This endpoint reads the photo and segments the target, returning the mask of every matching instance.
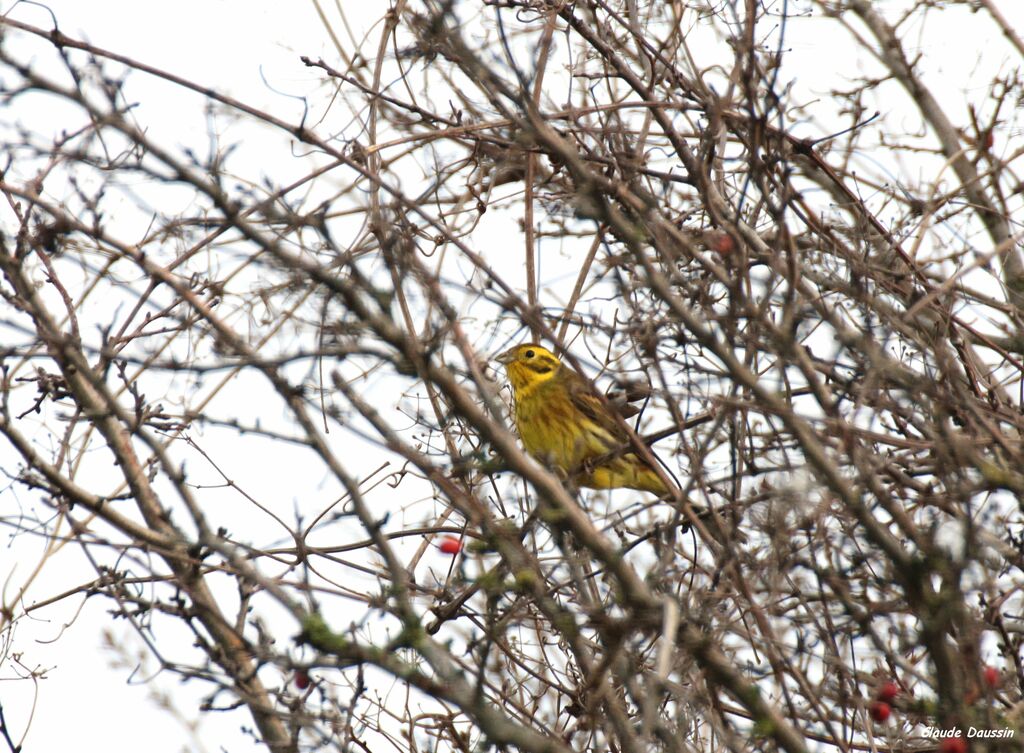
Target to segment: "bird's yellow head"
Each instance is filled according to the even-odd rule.
[[[554,377],[561,367],[561,363],[557,357],[547,349],[534,343],[527,343],[510,348],[495,359],[504,365],[510,384],[517,395],[529,390]]]

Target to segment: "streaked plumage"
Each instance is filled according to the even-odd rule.
[[[511,348],[497,358],[505,367],[515,401],[514,417],[517,430],[525,449],[540,462],[581,487],[604,489],[625,487],[654,493],[661,496],[670,494],[670,490],[653,469],[633,452],[624,451],[630,446],[628,436],[619,421],[583,377],[561,363],[555,355],[540,345],[528,343]]]

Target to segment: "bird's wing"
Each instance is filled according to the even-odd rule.
[[[567,370],[566,375],[568,391],[573,405],[585,416],[610,435],[615,442],[625,444],[628,440],[628,436],[614,416],[610,414],[609,409],[585,379],[574,372]]]

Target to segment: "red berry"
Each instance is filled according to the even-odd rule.
[[[304,690],[309,687],[311,681],[309,675],[303,670],[297,670],[294,679],[295,686],[300,690]]]
[[[1001,683],[1001,673],[995,667],[987,666],[983,670],[983,674],[985,682],[990,688],[994,689],[998,688]]]
[[[711,250],[721,257],[726,257],[732,254],[735,250],[735,244],[731,236],[723,232],[716,232],[710,236],[708,245]]]
[[[881,701],[875,701],[870,704],[869,711],[871,717],[875,722],[882,723],[888,720],[891,714],[891,707],[888,703]]]
[[[994,144],[994,133],[990,130],[985,133],[983,142],[985,150],[990,150]]]
[[[876,696],[879,701],[886,703],[890,703],[900,694],[900,688],[895,682],[889,681],[883,684],[878,688]]]
[[[944,738],[941,742],[938,748],[939,753],[967,753],[968,747],[962,736]]]
[[[454,536],[446,536],[441,539],[441,541],[438,548],[445,554],[454,555],[458,554],[462,548],[462,541]]]

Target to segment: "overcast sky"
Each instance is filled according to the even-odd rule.
[[[46,7],[19,5],[11,16],[47,28],[55,16],[62,32],[218,89],[296,123],[303,116],[302,97],[323,93],[320,75],[299,62],[300,55],[336,62],[338,57],[312,2],[211,0],[147,3],[107,0],[52,0]],[[170,673],[150,683],[154,663],[138,640],[125,648],[146,667],[133,674],[134,666],[118,666],[119,657],[102,644],[104,634],[116,640],[135,635],[121,623],[110,623],[106,601],[75,598],[18,623],[14,647],[27,667],[49,667],[45,680],[36,685],[12,679],[20,674],[9,662],[0,666],[0,697],[8,724],[18,740],[31,715],[31,731],[25,750],[143,750],[158,753],[195,749],[184,723],[195,718],[198,687],[180,685]],[[924,29],[919,46],[946,83],[940,94],[954,116],[963,119],[964,94],[986,86],[1004,59],[999,38],[982,31],[979,18],[965,12],[949,18],[956,23]],[[816,20],[791,23],[783,79],[798,77],[795,84],[826,96],[830,87],[844,87],[869,61],[844,38],[822,38]],[[133,97],[140,102],[139,118],[168,144],[206,145],[206,119],[197,100],[182,99],[165,84],[134,73],[130,84]],[[200,720],[207,751],[248,749],[252,744],[238,730],[240,715],[205,714]],[[384,2],[343,2],[354,37],[361,37],[378,17]],[[21,536],[14,542],[0,571],[34,566],[41,542]],[[268,137],[265,170],[297,168],[280,134]],[[1024,30],[1024,2],[1005,0],[1003,11]],[[172,694],[185,722],[162,710],[157,693]],[[29,595],[29,601],[55,592],[54,583],[43,579]],[[69,583],[92,577],[92,573],[72,569],[64,573]],[[816,126],[796,124],[799,135],[820,135]],[[9,448],[0,445],[0,464],[12,463]],[[0,491],[0,505],[8,506],[14,490]],[[69,569],[82,567],[77,555],[68,554]],[[40,120],[50,117],[46,103],[38,103]],[[272,142],[282,150],[278,161],[270,152]],[[824,122],[831,120],[829,112],[815,113]],[[878,3],[896,8],[907,3]]]

